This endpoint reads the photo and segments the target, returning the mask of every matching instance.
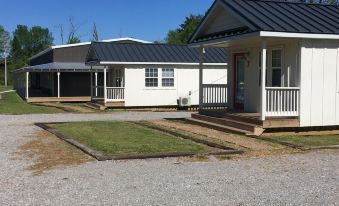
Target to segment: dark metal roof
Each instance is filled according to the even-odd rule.
[[[242,30],[239,34],[261,31],[285,32],[300,33],[323,34],[339,34],[339,6],[335,5],[316,4],[296,2],[284,1],[249,0],[216,0],[223,4],[224,8],[234,16],[243,22],[247,26],[247,30]],[[222,31],[215,35],[211,34],[207,36],[201,36],[191,40],[190,42],[195,42],[213,38],[219,38],[223,36],[226,37],[230,35],[228,31]],[[212,7],[216,5],[214,3]]]
[[[101,42],[93,42],[87,56],[86,62],[118,62],[116,63],[123,62],[145,62],[145,63],[149,62],[162,63],[160,62],[171,63],[199,63],[199,50],[185,45],[152,44],[135,44],[123,43]],[[225,49],[217,48],[212,48],[210,49],[205,49],[205,56],[204,63],[226,63],[227,56]]]

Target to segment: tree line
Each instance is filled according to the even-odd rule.
[[[29,58],[34,55],[54,45],[53,44],[54,39],[52,34],[48,28],[44,28],[40,26],[29,27],[25,25],[18,25],[11,35],[4,27],[5,26],[0,25],[0,85],[4,85],[5,81],[3,69],[5,66],[5,59],[7,64],[8,70],[7,74],[8,78],[8,83],[11,84],[12,82],[11,74],[13,70],[29,65]],[[80,26],[74,22],[73,18],[69,18],[69,25],[70,23],[68,34],[67,32],[66,36],[62,25],[58,25],[60,26],[60,33],[62,44],[67,44],[80,43],[80,37],[78,31]],[[92,33],[90,41],[99,41],[99,35],[95,22],[91,32]],[[65,35],[68,39],[62,39]]]
[[[0,25],[0,68],[2,67],[6,56],[8,60],[8,69],[9,73],[15,69],[28,65],[28,58],[53,45],[53,41],[54,39],[52,34],[48,28],[44,28],[40,26],[34,26],[30,28],[24,25],[18,25],[11,36],[8,31],[6,31],[4,27]],[[170,44],[187,44],[190,37],[202,19],[204,15],[195,15],[191,14],[185,18],[184,22],[178,26],[178,28],[168,31],[167,35],[163,41],[160,41]],[[78,32],[81,25],[75,22],[73,17],[69,17],[69,30],[67,34],[65,34],[64,26],[60,25],[58,26],[62,43],[71,44],[80,42],[80,36]],[[312,3],[331,4],[335,4],[339,5],[339,0],[285,0],[287,1]],[[91,41],[99,41],[99,35],[95,22],[92,28]],[[3,73],[1,70],[0,75],[0,85],[4,83]],[[11,84],[11,75],[9,75],[9,81]]]

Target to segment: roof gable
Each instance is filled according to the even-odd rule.
[[[208,40],[212,38],[218,38],[221,36],[226,37],[230,35],[229,27],[232,27],[232,21],[228,20],[226,16],[229,14],[230,18],[236,19],[244,24],[248,29],[235,35],[246,33],[261,31],[296,33],[319,34],[330,34],[339,35],[339,7],[334,5],[315,4],[305,3],[299,3],[282,1],[248,0],[216,0],[205,17],[203,21],[192,37],[190,43]],[[208,28],[208,24],[213,24],[213,12],[217,11],[221,4],[224,9],[219,11],[225,14],[219,14],[219,17],[224,16],[224,21],[218,20],[219,22],[223,22],[225,25],[219,27],[224,29],[212,37],[208,30],[202,28]]]

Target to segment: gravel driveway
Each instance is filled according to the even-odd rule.
[[[21,160],[12,158],[18,146],[24,143],[38,128],[33,125],[34,122],[86,121],[91,120],[126,120],[157,119],[165,117],[182,117],[189,116],[189,113],[180,112],[160,113],[132,112],[122,112],[124,113],[100,114],[63,114],[41,115],[0,116],[0,205],[339,205],[339,150],[333,150],[314,151],[309,153],[240,160],[234,160],[199,162],[179,161],[175,158],[144,160],[89,162],[84,164],[55,169],[39,176],[34,176],[24,168],[30,164],[30,160]]]

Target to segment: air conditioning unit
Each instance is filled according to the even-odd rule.
[[[179,97],[178,103],[179,107],[187,107],[191,106],[191,97]]]

